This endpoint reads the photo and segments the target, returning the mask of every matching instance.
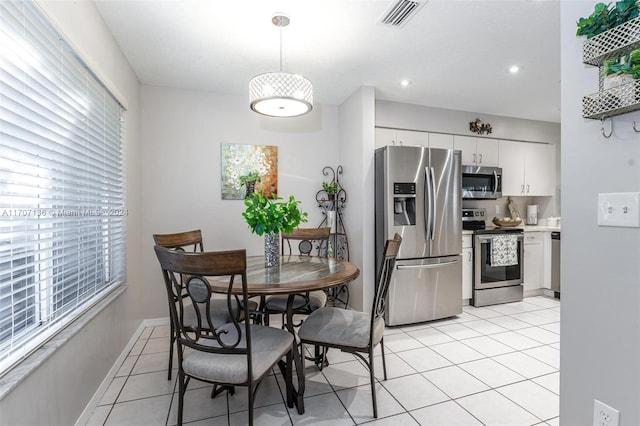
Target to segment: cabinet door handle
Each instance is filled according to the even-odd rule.
[[[524,194],[525,185],[523,183],[521,186],[521,194]]]
[[[528,183],[526,186],[527,188],[526,193],[528,194],[530,191],[530,186]]]
[[[468,254],[467,258],[468,257],[467,261],[471,262],[472,260],[472,253],[470,252],[466,253]]]
[[[479,154],[479,164],[482,164],[482,154]]]
[[[473,157],[473,163],[476,164],[476,155],[474,152]]]

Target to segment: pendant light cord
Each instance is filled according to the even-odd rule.
[[[280,72],[282,72],[283,68],[283,59],[282,61],[283,56],[283,52],[282,33],[282,24],[279,25],[280,37]]]

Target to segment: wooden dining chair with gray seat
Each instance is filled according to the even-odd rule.
[[[153,238],[156,245],[166,248],[182,252],[204,252],[202,233],[200,229],[183,232],[166,234],[154,234]],[[212,319],[215,326],[232,321],[226,310],[226,300],[213,298],[211,302],[215,309],[212,309],[213,315]],[[171,380],[173,364],[173,356],[174,346],[177,336],[177,332],[172,321],[171,323],[169,360],[168,373],[168,380]],[[196,318],[193,310],[188,309],[184,311],[187,316],[184,322],[191,323],[195,323]],[[233,305],[234,309],[232,313],[234,317],[238,317],[240,311],[237,307],[238,303]],[[184,290],[179,297],[188,301],[188,296]],[[251,302],[252,306],[257,307],[257,303]]]
[[[383,338],[385,326],[384,317],[386,297],[391,279],[395,266],[396,259],[402,239],[400,235],[396,233],[393,240],[387,240],[384,247],[383,260],[380,270],[378,271],[372,309],[370,313],[332,307],[323,307],[310,314],[298,330],[298,336],[301,342],[313,345],[339,349],[344,352],[352,353],[362,359],[369,370],[374,418],[378,417],[375,387],[374,364],[374,357],[373,350],[379,343],[381,349],[384,379],[387,379],[386,367]],[[320,369],[326,364],[325,360],[319,364]],[[322,356],[326,356],[326,349]]]
[[[161,266],[169,303],[171,320],[177,333],[178,377],[178,401],[177,424],[182,426],[185,392],[191,378],[214,384],[214,394],[217,386],[233,391],[235,386],[246,386],[248,390],[248,424],[253,426],[253,409],[256,393],[261,382],[277,364],[285,358],[284,371],[287,405],[293,408],[292,363],[294,339],[292,334],[281,329],[251,324],[249,310],[243,310],[239,319],[232,312],[238,296],[245,307],[248,301],[245,250],[187,253],[169,249],[156,245],[154,249]],[[212,302],[212,291],[208,279],[224,282],[227,287],[223,307]],[[219,309],[232,320],[225,324],[217,324],[214,319]],[[191,303],[183,303],[182,295],[185,290]],[[186,318],[196,318],[193,322]]]
[[[312,256],[327,257],[331,227],[323,227],[321,228],[297,228],[290,233],[282,233],[281,255],[291,255],[296,254],[292,246],[297,242],[297,247],[299,255],[304,256]],[[308,314],[326,305],[327,299],[327,293],[321,290],[295,294],[292,308],[294,313],[301,314]],[[283,325],[286,312],[288,299],[288,295],[275,295],[267,297],[261,310],[265,316],[265,324],[269,325],[269,315],[274,314],[281,314]]]

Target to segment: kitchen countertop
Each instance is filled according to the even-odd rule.
[[[532,225],[520,225],[514,228],[519,229],[523,229],[524,232],[545,232],[543,231],[552,232],[561,232],[561,226],[554,226]],[[473,235],[474,231],[472,230],[463,230],[461,235]],[[492,223],[487,224],[487,228],[493,227]]]
[[[523,228],[525,232],[540,231],[545,231],[560,232],[562,227],[558,226],[553,226],[533,225],[525,225]]]

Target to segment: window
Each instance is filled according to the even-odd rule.
[[[0,374],[88,308],[107,291],[125,281],[125,226],[127,212],[125,206],[123,153],[124,133],[124,109],[58,34],[31,1],[0,1]]]

